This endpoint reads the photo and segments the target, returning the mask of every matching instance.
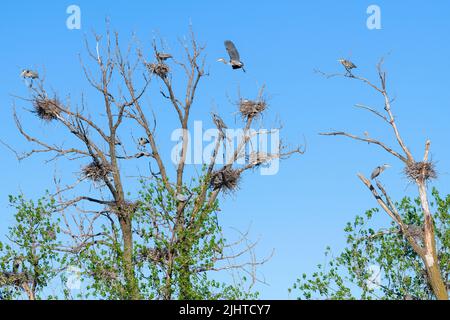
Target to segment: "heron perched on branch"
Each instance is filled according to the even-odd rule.
[[[217,114],[213,113],[212,112],[213,120],[213,121],[217,128],[222,134],[222,135],[226,135],[224,133],[224,129],[227,129],[227,127],[223,120]]]
[[[343,65],[347,72],[347,73],[351,75],[352,74],[351,70],[357,68],[357,66],[352,62],[348,60],[344,59],[339,59],[338,62],[339,62]]]
[[[149,140],[147,138],[141,137],[138,139],[138,142],[140,146],[144,146],[149,143]]]
[[[379,166],[374,169],[371,175],[371,178],[372,180],[376,178],[386,169],[390,167],[392,167],[388,164],[384,164],[381,166]]]
[[[31,80],[39,78],[38,73],[34,71],[27,69],[23,69],[20,75],[24,78],[33,79]]]
[[[227,39],[224,43],[226,49],[230,58],[230,60],[229,61],[225,60],[227,59],[221,58],[216,61],[222,62],[226,64],[230,64],[233,69],[242,69],[245,73],[244,64],[240,59],[240,56],[233,42]]]

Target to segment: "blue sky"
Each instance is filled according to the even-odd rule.
[[[431,153],[441,177],[432,185],[449,194],[450,150],[448,146],[450,110],[450,45],[448,41],[450,3],[446,1],[423,2],[419,1],[230,1],[226,2],[208,1],[19,1],[2,3],[0,15],[1,51],[0,106],[3,111],[0,130],[0,139],[23,151],[31,148],[17,132],[10,112],[13,101],[22,106],[12,95],[26,95],[27,90],[19,75],[21,68],[28,67],[46,71],[47,81],[60,95],[78,98],[83,91],[94,108],[96,97],[83,77],[78,55],[84,53],[83,36],[93,30],[102,33],[105,28],[105,18],[109,16],[112,29],[119,31],[124,42],[134,31],[146,47],[155,36],[161,36],[175,52],[179,49],[177,39],[187,35],[190,22],[200,42],[205,43],[210,76],[203,82],[192,119],[204,119],[214,104],[228,123],[233,123],[235,107],[229,103],[228,96],[236,98],[238,87],[242,95],[252,97],[256,95],[260,86],[265,83],[270,100],[269,115],[263,119],[264,125],[269,128],[277,117],[282,120],[284,140],[294,145],[307,141],[307,153],[282,162],[278,175],[269,176],[247,173],[237,194],[223,198],[220,221],[231,236],[231,227],[244,230],[251,226],[252,239],[261,239],[257,251],[261,257],[275,249],[275,257],[259,270],[269,284],[258,286],[263,298],[289,298],[287,290],[299,275],[312,272],[317,264],[322,262],[324,248],[330,244],[336,252],[344,245],[343,229],[345,222],[375,206],[374,200],[356,177],[357,172],[368,174],[378,164],[389,163],[394,166],[383,175],[383,181],[396,199],[417,193],[403,176],[401,163],[374,147],[341,138],[322,137],[317,133],[333,129],[342,129],[359,134],[367,131],[373,136],[394,144],[390,134],[380,121],[369,114],[351,107],[358,102],[382,108],[381,99],[360,83],[340,78],[326,79],[314,73],[314,68],[334,73],[341,70],[336,60],[341,57],[351,58],[358,66],[358,73],[376,80],[375,66],[381,56],[386,56],[389,92],[396,98],[393,106],[401,132],[415,156],[421,157],[426,138],[432,141]],[[29,197],[38,197],[46,188],[51,189],[54,171],[68,175],[77,168],[66,167],[64,162],[46,164],[41,156],[18,163],[13,154],[1,145],[0,160],[3,168],[0,172],[0,240],[6,230],[13,213],[7,205],[7,195],[22,192]],[[234,72],[214,60],[225,55],[223,44],[224,39],[231,39],[237,44],[248,73]],[[58,133],[57,128],[39,124],[34,117],[24,117],[24,125],[39,135],[53,139]],[[81,7],[82,30],[66,29],[66,8],[73,3]],[[369,30],[366,26],[366,8],[374,3],[381,8],[382,30]],[[165,121],[170,116],[162,113],[160,138],[165,149],[172,147]],[[379,223],[387,223],[388,219],[380,219]],[[162,107],[155,102],[155,111]]]

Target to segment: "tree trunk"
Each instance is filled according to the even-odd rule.
[[[126,290],[127,294],[126,298],[132,300],[136,300],[140,299],[139,289],[135,275],[133,263],[132,259],[133,257],[133,246],[131,220],[129,217],[119,217],[120,224],[122,233],[123,243],[123,263],[124,273],[126,284]]]
[[[422,258],[425,264],[429,283],[435,295],[438,300],[448,300],[448,292],[442,276],[437,255],[436,243],[433,220],[430,210],[427,194],[426,182],[422,179],[416,181],[419,189],[421,203],[424,214],[424,252]]]

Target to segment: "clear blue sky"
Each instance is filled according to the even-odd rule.
[[[205,1],[12,1],[2,3],[0,14],[1,52],[0,101],[2,113],[0,139],[24,151],[30,147],[17,133],[10,113],[14,95],[26,95],[26,89],[19,76],[22,67],[45,69],[48,83],[63,96],[71,93],[75,100],[85,88],[94,102],[94,94],[87,90],[77,55],[83,52],[83,35],[93,30],[103,33],[105,17],[110,17],[112,28],[120,31],[123,41],[134,31],[146,46],[159,33],[173,49],[178,47],[177,39],[186,35],[191,21],[199,40],[206,44],[211,76],[204,81],[192,120],[202,119],[214,101],[226,121],[232,124],[234,108],[228,102],[227,95],[235,97],[239,85],[242,95],[253,96],[264,82],[270,97],[270,116],[264,119],[265,126],[271,126],[276,115],[283,121],[285,141],[293,144],[307,142],[307,153],[282,162],[279,174],[272,176],[246,173],[239,193],[224,199],[220,219],[227,233],[232,226],[244,231],[251,223],[251,234],[254,239],[261,238],[257,253],[263,256],[275,248],[275,257],[259,270],[270,286],[258,286],[263,298],[288,298],[287,288],[304,272],[312,272],[317,264],[322,262],[324,248],[330,244],[337,252],[344,244],[343,229],[345,222],[375,205],[374,200],[356,177],[357,171],[369,174],[375,166],[387,162],[394,166],[383,175],[383,180],[398,200],[405,194],[416,195],[415,191],[401,174],[403,168],[400,163],[374,147],[340,138],[320,137],[317,132],[341,128],[361,135],[366,130],[373,136],[393,143],[380,122],[369,114],[351,107],[356,103],[364,103],[382,108],[381,101],[366,86],[344,79],[325,79],[312,72],[316,68],[331,72],[341,70],[336,59],[349,56],[358,66],[358,72],[375,79],[374,69],[379,57],[390,53],[386,63],[390,92],[396,99],[393,107],[405,139],[416,156],[422,156],[424,142],[428,137],[432,142],[432,154],[441,178],[434,184],[444,193],[449,193],[450,167],[449,129],[450,109],[450,44],[448,37],[450,30],[450,3],[446,1],[264,1]],[[13,154],[0,145],[0,240],[6,231],[13,213],[7,205],[7,195],[22,191],[29,197],[40,196],[46,188],[51,189],[55,164],[45,165],[41,156],[18,164]],[[237,44],[248,73],[234,72],[214,60],[224,55],[224,39],[231,39]],[[369,30],[366,26],[366,8],[372,4],[380,5],[382,15],[382,30]],[[82,14],[82,30],[66,29],[66,7],[72,4],[80,6]],[[58,131],[50,126],[41,125],[31,117],[25,119],[25,126],[46,137],[53,137]],[[70,174],[77,169],[64,167],[64,161],[56,165],[57,170]],[[169,136],[163,132],[160,137],[170,147]]]

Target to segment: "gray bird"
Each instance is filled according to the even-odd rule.
[[[216,61],[222,62],[226,64],[230,64],[233,69],[242,69],[245,73],[244,64],[240,59],[240,56],[233,42],[227,39],[224,43],[226,49],[230,58],[230,60],[229,61],[225,60],[227,59],[221,58]]]
[[[384,170],[390,167],[392,167],[388,164],[384,164],[381,166],[379,166],[374,169],[371,175],[371,178],[372,180],[379,176]]]
[[[39,78],[38,73],[34,71],[27,69],[23,69],[20,75],[24,78],[32,79],[36,79]]]
[[[348,60],[344,59],[339,59],[338,62],[340,62],[344,67],[349,74],[351,74],[351,70],[357,68],[357,66],[352,62]]]
[[[24,258],[21,256],[19,257],[15,257],[13,261],[13,267],[12,271],[15,275],[16,274],[20,271],[19,270],[20,267],[23,262]]]
[[[147,138],[141,137],[138,139],[138,142],[140,146],[144,146],[149,143],[149,140]]]
[[[171,58],[173,58],[173,56],[172,55],[167,53],[157,52],[156,55],[157,59],[161,61],[163,61],[167,60]]]
[[[223,120],[216,114],[214,113],[212,113],[213,119],[214,124],[215,124],[219,131],[221,131],[223,134],[223,129],[227,129],[227,127]]]
[[[177,194],[176,197],[177,200],[181,202],[187,202],[190,198],[190,196],[185,195],[181,194]]]

